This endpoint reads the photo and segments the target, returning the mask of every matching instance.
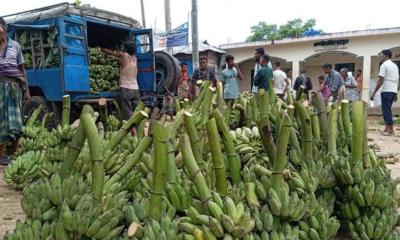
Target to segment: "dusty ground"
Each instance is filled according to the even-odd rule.
[[[369,121],[369,131],[368,136],[369,140],[369,144],[375,148],[379,156],[387,158],[388,166],[392,171],[392,177],[395,178],[400,177],[400,127],[399,125],[395,136],[384,136],[379,132],[384,128],[376,122],[381,118],[371,118]],[[17,219],[24,219],[24,214],[20,206],[20,200],[21,196],[20,193],[8,188],[3,178],[3,174],[4,168],[0,166],[0,239],[3,239],[5,232],[14,228]],[[339,237],[340,240],[349,239],[344,237]]]
[[[0,239],[3,239],[5,232],[13,229],[18,218],[19,219],[24,219],[24,214],[20,206],[20,200],[21,196],[20,193],[8,188],[3,178],[4,168],[0,166]]]

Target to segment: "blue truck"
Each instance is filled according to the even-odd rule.
[[[27,71],[29,88],[32,96],[31,100],[24,105],[24,115],[26,116],[40,104],[45,104],[50,111],[59,112],[63,95],[70,95],[74,106],[84,103],[97,103],[100,98],[104,98],[109,101],[114,100],[117,96],[118,92],[102,92],[92,93],[90,86],[89,66],[90,68],[89,48],[96,47],[115,48],[125,41],[134,41],[137,47],[138,71],[138,83],[141,94],[144,101],[162,96],[168,92],[173,92],[176,87],[176,80],[179,73],[179,66],[177,60],[167,53],[153,51],[152,29],[142,29],[140,23],[134,19],[111,12],[94,8],[87,5],[79,6],[68,3],[59,4],[5,16],[4,17],[8,25],[8,33],[10,37],[18,41],[23,47],[23,51],[29,53],[30,59],[25,59],[26,65],[30,65]]]

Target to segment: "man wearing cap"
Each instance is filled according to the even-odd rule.
[[[16,41],[14,41],[7,36],[7,25],[4,19],[0,17],[0,164],[7,165],[10,161],[10,157],[4,155],[4,145],[10,142],[10,154],[16,153],[18,146],[18,141],[23,132],[22,118],[21,115],[23,97],[27,101],[30,97],[27,81],[26,72],[24,66],[24,60],[21,47]]]

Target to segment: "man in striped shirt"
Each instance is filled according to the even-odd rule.
[[[27,101],[30,97],[27,82],[26,72],[24,66],[24,61],[21,47],[18,43],[7,37],[7,26],[5,20],[0,17],[0,164],[7,165],[10,161],[10,157],[4,155],[3,146],[8,143],[11,143],[10,154],[16,153],[18,146],[18,141],[23,132],[21,112],[22,114],[22,106],[23,96]]]

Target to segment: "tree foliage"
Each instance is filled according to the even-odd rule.
[[[265,22],[260,22],[256,25],[251,27],[251,35],[246,40],[250,42],[254,41],[271,40],[277,40],[287,38],[297,38],[302,36],[308,29],[313,28],[316,24],[316,19],[309,19],[305,21],[299,18],[297,18],[287,22],[286,24],[279,26],[275,24],[269,24]]]

